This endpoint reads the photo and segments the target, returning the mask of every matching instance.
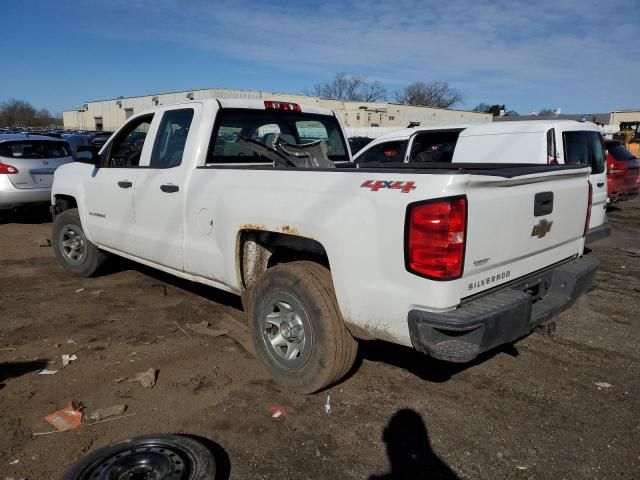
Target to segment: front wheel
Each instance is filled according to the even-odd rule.
[[[93,276],[106,259],[106,255],[103,253],[87,239],[82,227],[78,211],[77,209],[68,209],[56,216],[53,226],[52,242],[55,254],[58,260],[65,269],[77,276],[88,277]]]
[[[338,307],[329,270],[317,263],[306,261],[298,261],[269,268],[257,281],[249,298],[249,322],[256,353],[276,381],[285,387],[303,394],[313,393],[341,379],[352,368],[357,352],[357,343],[347,330]]]

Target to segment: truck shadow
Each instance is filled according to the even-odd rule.
[[[458,373],[482,363],[502,352],[515,357],[520,354],[513,344],[504,345],[482,354],[472,361],[465,363],[456,363],[437,360],[411,348],[382,341],[360,341],[358,357],[354,366],[348,376],[353,375],[361,366],[364,360],[388,364],[403,369],[424,380],[435,383],[441,383],[449,380]]]
[[[21,376],[25,374],[37,371],[43,369],[47,366],[47,361],[41,360],[34,360],[36,361],[16,362],[4,362],[0,363],[0,390],[4,387],[5,380]]]
[[[420,414],[411,409],[401,409],[392,416],[383,433],[383,440],[385,444],[390,465],[390,471],[386,474],[370,476],[368,480],[402,480],[406,479],[419,480],[459,480],[458,475],[442,460],[433,451],[429,438],[427,428]]]
[[[52,220],[48,205],[36,205],[32,206],[26,206],[22,208],[10,211],[4,211],[0,212],[0,225],[7,224],[42,224],[51,223]]]

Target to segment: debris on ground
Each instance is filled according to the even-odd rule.
[[[113,379],[113,381],[114,383],[118,384],[125,380],[128,377],[121,377],[119,378]]]
[[[66,343],[69,344],[75,344],[73,345],[77,344],[76,340],[72,339],[67,339]]]
[[[177,321],[174,321],[175,324],[178,328],[187,338],[192,339],[192,337],[179,325]]]
[[[82,424],[82,417],[83,415],[80,407],[71,402],[64,408],[56,411],[44,417],[44,420],[53,426],[59,431],[65,431],[77,428]]]
[[[225,335],[229,333],[229,329],[215,329],[209,328],[210,325],[208,321],[204,320],[199,323],[187,323],[187,327],[193,331],[197,333],[218,337],[219,336]]]
[[[158,371],[154,368],[150,368],[146,371],[137,373],[134,378],[129,379],[129,383],[134,382],[139,382],[145,388],[152,389],[155,385]]]
[[[612,385],[610,383],[606,382],[595,382],[595,385],[600,389],[607,389],[612,388]]]
[[[256,358],[256,354],[249,330],[247,324],[238,320],[229,314],[223,313],[219,321],[215,321],[218,325],[222,326],[229,331],[228,335],[239,344],[250,354]]]
[[[131,417],[136,415],[136,413],[130,413],[132,414],[122,415],[115,417],[109,418],[91,423],[86,423],[74,428],[82,428],[99,424]],[[54,431],[42,432],[37,432],[31,433],[33,437],[46,435],[63,432],[68,430],[52,430]]]
[[[110,407],[95,410],[83,418],[88,422],[96,422],[108,418],[117,416],[123,414],[126,410],[127,406],[124,404],[117,404]]]
[[[19,463],[21,461],[18,459],[16,459],[8,463],[11,465],[15,465]]]
[[[82,292],[86,289],[82,288],[78,288],[80,289],[75,290],[76,295],[77,294]]]
[[[58,370],[53,370],[43,369],[38,372],[39,375],[54,375],[58,373]]]
[[[324,405],[326,414],[330,414],[331,413],[330,396],[328,394],[326,404]]]
[[[6,348],[1,348],[0,351],[14,351],[17,349],[12,347],[8,347]]]
[[[276,419],[280,418],[284,418],[288,415],[288,411],[286,407],[278,405],[267,405],[267,410],[271,415],[272,418]]]
[[[640,248],[632,247],[627,247],[625,248],[616,248],[616,250],[620,251],[627,254],[632,257],[640,257]]]
[[[151,286],[153,287],[152,288],[160,287],[163,288],[163,296],[167,296],[167,288],[166,284],[155,284]]]
[[[74,355],[64,354],[60,356],[62,357],[62,363],[63,367],[69,365],[69,363],[78,359],[77,355],[73,354]]]
[[[45,237],[39,240],[36,240],[36,245],[38,245],[40,247],[52,247],[52,243],[51,239]]]

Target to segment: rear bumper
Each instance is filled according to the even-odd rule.
[[[8,179],[4,178],[7,175],[0,175],[0,210],[9,210],[23,205],[35,203],[50,203],[51,199],[51,188],[18,189],[13,186]]]
[[[612,234],[612,229],[611,224],[605,223],[601,225],[588,230],[585,240],[585,244],[590,244],[608,237]]]
[[[528,334],[536,327],[544,323],[573,304],[579,296],[589,289],[592,284],[599,262],[593,255],[587,255],[556,267],[550,268],[519,280],[497,291],[468,302],[453,311],[442,313],[437,313],[415,310],[409,312],[408,321],[412,344],[417,350],[439,359],[456,362],[464,362],[471,361],[480,354],[500,345],[512,342]]]

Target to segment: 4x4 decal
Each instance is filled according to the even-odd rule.
[[[403,193],[410,193],[411,191],[416,189],[415,182],[411,181],[404,182],[402,181],[397,181],[367,180],[359,187],[364,188],[368,188],[375,192],[379,190],[384,188],[395,189],[399,190]]]

